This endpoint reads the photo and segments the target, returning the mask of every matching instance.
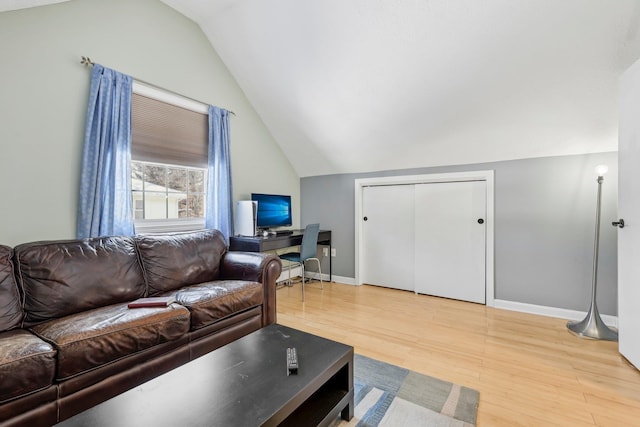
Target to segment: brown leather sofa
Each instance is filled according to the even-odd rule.
[[[0,427],[52,425],[249,333],[276,321],[276,280],[282,270],[280,260],[274,255],[228,251],[223,236],[216,229],[195,232],[26,243],[13,248],[0,245]],[[167,307],[128,308],[128,302],[147,296],[175,296],[176,302]]]

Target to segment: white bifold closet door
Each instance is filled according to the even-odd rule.
[[[480,303],[485,303],[485,257],[486,181],[464,181],[456,182],[377,186],[363,188],[362,199],[363,225],[361,277],[363,283],[414,291],[420,293]]]

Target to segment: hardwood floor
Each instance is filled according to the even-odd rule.
[[[566,320],[502,310],[475,304],[433,297],[373,286],[355,286],[325,282],[324,290],[320,290],[318,281],[305,286],[306,302],[302,304],[300,285],[280,288],[277,295],[278,323],[352,345],[357,353],[476,389],[480,392],[478,426],[640,426],[640,373],[617,352],[617,343],[583,339],[574,336],[565,329]]]

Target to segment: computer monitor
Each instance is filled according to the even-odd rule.
[[[292,226],[292,219],[291,196],[287,195],[264,194],[258,193],[251,193],[251,200],[257,202],[257,211],[256,226],[262,229],[266,229],[274,227],[288,226]]]

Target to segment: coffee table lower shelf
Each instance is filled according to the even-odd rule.
[[[279,425],[285,427],[298,427],[303,425],[310,426],[327,426],[332,424],[341,413],[343,419],[348,420],[354,415],[348,411],[353,402],[353,390],[336,389],[329,382],[323,386],[308,399],[303,403],[288,417]]]

